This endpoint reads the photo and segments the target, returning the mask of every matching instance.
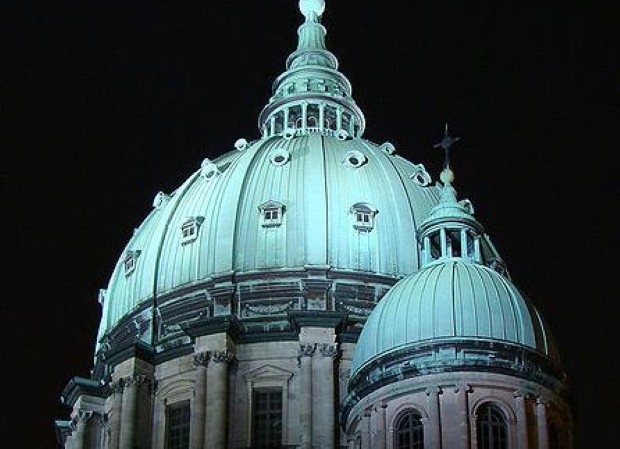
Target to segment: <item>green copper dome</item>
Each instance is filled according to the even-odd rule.
[[[216,276],[247,273],[268,272],[277,277],[278,270],[301,270],[309,266],[365,273],[378,273],[397,278],[417,271],[419,264],[415,230],[438,200],[440,190],[419,179],[426,171],[393,153],[390,144],[379,146],[362,139],[339,140],[335,137],[309,133],[289,140],[281,137],[264,138],[251,144],[239,143],[239,149],[207,162],[171,195],[157,194],[153,211],[136,230],[119,259],[105,294],[100,336],[142,303],[159,295],[190,287]]]
[[[464,339],[506,342],[527,347],[558,360],[556,348],[539,313],[509,280],[488,267],[458,259],[452,260],[430,264],[418,273],[400,281],[381,301],[370,316],[360,336],[351,369],[352,373],[379,356],[383,356],[392,351],[433,341]]]
[[[391,353],[431,345],[448,345],[465,341],[491,344],[502,343],[524,347],[546,356],[560,363],[556,347],[539,313],[511,282],[503,262],[488,240],[483,239],[483,227],[473,216],[473,208],[469,201],[457,201],[456,191],[452,185],[454,174],[447,164],[440,177],[442,182],[439,201],[418,228],[419,239],[422,243],[422,270],[402,280],[391,289],[373,311],[363,329],[357,344],[351,369],[353,375],[365,365],[386,357]]]

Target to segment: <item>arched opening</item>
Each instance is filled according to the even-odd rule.
[[[506,419],[504,413],[496,406],[487,402],[481,406],[477,414],[477,449],[508,449],[507,426]]]
[[[416,410],[410,409],[401,413],[397,419],[394,429],[394,449],[423,449],[424,445],[424,435],[422,417]]]

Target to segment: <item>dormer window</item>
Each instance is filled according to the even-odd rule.
[[[375,216],[378,212],[375,208],[366,203],[356,203],[351,207],[350,212],[353,217],[353,226],[357,231],[362,232],[370,232],[374,227]]]
[[[278,202],[274,201],[269,201],[259,206],[259,211],[261,215],[261,226],[266,227],[276,227],[282,225],[282,219],[284,211],[284,205]]]
[[[124,269],[125,276],[129,276],[135,271],[137,259],[141,252],[142,251],[136,250],[130,250],[126,252],[125,257],[123,261]]]
[[[188,218],[181,226],[181,244],[184,245],[192,242],[196,240],[200,225],[204,222],[204,217],[198,216]]]

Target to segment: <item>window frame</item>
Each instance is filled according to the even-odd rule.
[[[408,408],[398,413],[398,414],[394,420],[393,431],[393,449],[424,449],[425,440],[423,414],[414,408]],[[404,435],[409,435],[412,439],[408,445],[404,446],[399,442],[399,438]],[[407,419],[408,419],[410,427],[406,429],[401,428],[401,423]]]
[[[190,399],[165,405],[165,424],[164,447],[166,449],[189,449],[190,445],[191,406]],[[182,419],[187,419],[178,426],[182,433],[179,445],[173,446],[170,440],[172,428],[171,427],[171,412],[178,411],[181,410],[186,413],[186,416],[183,416]]]
[[[283,445],[284,409],[284,391],[283,387],[272,386],[268,387],[258,387],[252,389],[251,430],[251,435],[252,447],[260,449],[276,448]],[[273,435],[268,432],[266,441],[261,446],[257,441],[257,435],[258,413],[262,415],[267,415],[267,427],[270,427],[270,417],[272,410],[269,408],[270,402],[267,398],[267,409],[259,411],[257,409],[258,402],[257,395],[262,394],[269,395],[273,393],[279,393],[279,407],[280,427],[279,432]],[[275,437],[275,441],[271,441],[271,436]],[[277,440],[278,433],[279,433],[279,443]]]
[[[492,402],[485,402],[478,407],[476,414],[476,449],[509,449],[510,445],[510,435],[509,422],[505,412],[500,406]],[[484,421],[488,416],[499,420],[491,422]],[[498,443],[494,441],[495,437],[499,439]],[[498,436],[496,430],[499,429],[499,438]],[[487,426],[486,430],[483,426]]]

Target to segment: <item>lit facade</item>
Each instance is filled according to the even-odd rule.
[[[204,162],[176,191],[155,195],[153,208],[122,251],[107,287],[99,293],[103,316],[97,336],[92,378],[71,378],[61,400],[73,409],[69,420],[57,422],[58,439],[66,449],[336,448],[451,448],[536,449],[572,448],[572,416],[566,401],[567,387],[555,344],[537,309],[512,285],[506,266],[466,200],[457,200],[451,169],[447,166],[436,184],[423,166],[400,157],[392,143],[377,144],[363,138],[366,118],[353,99],[351,84],[339,70],[337,58],[325,48],[325,29],[319,21],[325,6],[322,0],[299,1],[305,20],[298,30],[298,47],[287,59],[285,72],[274,81],[272,96],[258,118],[260,136],[254,140],[238,139],[227,154]]]

